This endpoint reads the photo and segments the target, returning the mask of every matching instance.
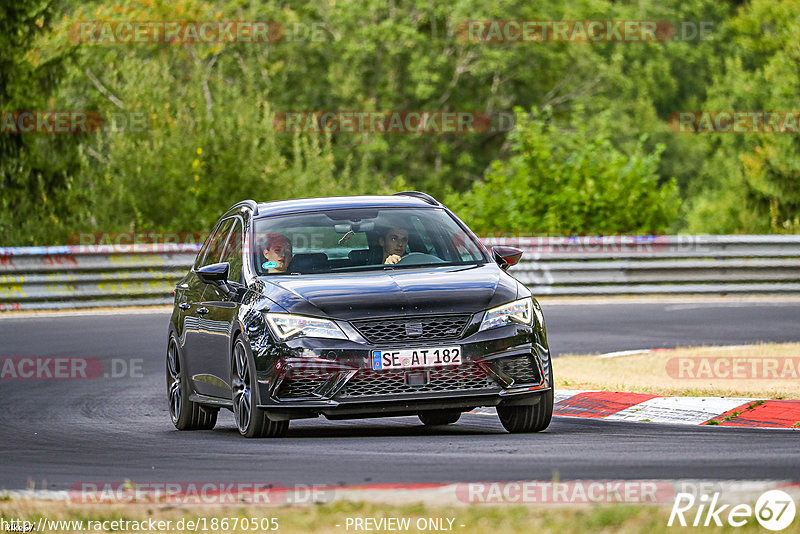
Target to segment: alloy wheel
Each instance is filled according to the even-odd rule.
[[[234,361],[235,371],[233,379],[233,402],[234,414],[237,426],[240,432],[245,433],[249,429],[252,410],[252,395],[250,383],[250,374],[248,362],[247,353],[240,341],[237,341],[234,350]]]
[[[167,369],[170,382],[169,383],[168,397],[169,403],[170,415],[173,423],[176,424],[181,416],[182,404],[181,374],[177,344],[173,337],[170,341],[167,353]]]

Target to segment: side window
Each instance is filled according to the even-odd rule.
[[[230,229],[235,219],[230,218],[225,220],[217,229],[217,230],[208,242],[208,248],[204,257],[200,263],[200,267],[216,263],[218,263],[221,256],[222,249]]]
[[[220,262],[228,262],[230,265],[228,281],[232,282],[241,283],[242,279],[242,272],[243,260],[242,251],[243,229],[241,221],[236,219],[222,253]]]
[[[194,264],[194,268],[197,269],[202,266],[202,262],[210,246],[210,244],[214,235],[213,228],[212,233],[207,236],[201,248],[196,257]]]

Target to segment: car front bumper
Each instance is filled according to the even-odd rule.
[[[480,332],[473,328],[473,333],[457,340],[417,342],[389,346],[368,344],[366,340],[303,338],[279,342],[266,330],[262,336],[250,338],[256,364],[258,391],[258,406],[266,410],[269,417],[276,420],[325,416],[329,419],[413,415],[426,410],[456,409],[464,411],[480,406],[538,403],[543,394],[552,389],[550,356],[543,331],[524,325],[509,325]],[[371,350],[385,350],[390,348],[443,347],[457,345],[462,347],[462,365],[455,366],[405,370],[372,370]]]

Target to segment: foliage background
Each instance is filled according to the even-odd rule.
[[[293,197],[390,192],[414,187],[442,198],[479,232],[562,233],[759,233],[800,231],[800,135],[698,135],[673,133],[666,120],[676,110],[796,110],[800,88],[800,3],[768,0],[560,1],[441,2],[364,0],[273,2],[177,0],[76,1],[16,0],[0,6],[0,110],[96,110],[105,114],[139,112],[149,117],[144,132],[105,131],[86,135],[0,134],[0,245],[64,244],[74,232],[155,231],[204,231],[226,207],[246,197],[263,201]],[[283,110],[467,110],[516,113],[516,129],[472,134],[384,135],[380,134],[290,135],[275,132],[273,114]],[[472,43],[458,39],[458,22],[471,19],[558,20],[661,20],[704,24],[712,29],[705,37],[663,42],[577,43]],[[75,44],[68,37],[73,23],[88,20],[277,20],[289,30],[284,40],[274,44]]]

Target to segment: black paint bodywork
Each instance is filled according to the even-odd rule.
[[[341,208],[378,207],[442,208],[472,237],[470,229],[443,206],[410,196],[365,196],[281,201],[258,205],[250,200],[235,205],[222,216],[211,235],[232,217],[242,230],[242,272],[239,280],[218,284],[220,267],[205,266],[212,273],[204,283],[198,275],[199,260],[176,287],[174,307],[168,331],[178,339],[182,364],[189,377],[191,400],[209,406],[231,408],[231,354],[235,337],[242,336],[255,364],[258,387],[253,402],[266,410],[271,420],[324,416],[330,419],[417,414],[425,410],[450,409],[468,410],[475,407],[505,404],[535,404],[553,387],[545,324],[509,325],[477,332],[486,310],[531,295],[529,290],[506,272],[508,250],[494,256],[481,245],[485,263],[465,266],[425,266],[395,270],[257,277],[252,251],[254,220],[263,217]],[[390,380],[371,370],[371,350],[391,348],[392,344],[371,345],[353,325],[354,321],[369,319],[422,318],[455,314],[470,316],[460,339],[423,343],[427,346],[462,345],[464,366],[486,377],[487,388],[435,391],[431,387],[398,393],[352,396],[343,395],[352,380]],[[279,312],[333,319],[349,338],[345,340],[303,337],[281,341],[273,335],[262,313]],[[504,363],[513,359],[531,367],[524,381],[509,375]],[[289,381],[300,379],[315,381],[299,383],[308,391],[286,397]],[[396,345],[412,349],[415,344],[407,342]]]

